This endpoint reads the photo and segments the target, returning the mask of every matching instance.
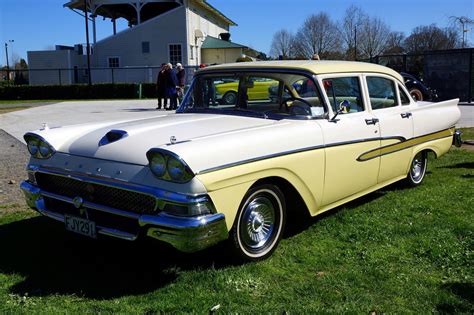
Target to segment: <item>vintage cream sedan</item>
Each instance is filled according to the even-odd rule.
[[[428,152],[440,156],[448,151],[453,143],[460,141],[460,135],[453,127],[460,117],[457,99],[437,103],[415,102],[409,95],[400,75],[388,68],[366,63],[325,61],[276,61],[232,64],[210,67],[197,72],[190,88],[176,114],[154,116],[146,119],[88,124],[38,130],[24,135],[31,157],[28,167],[28,179],[21,184],[29,205],[42,214],[63,223],[67,230],[93,237],[105,235],[132,241],[142,237],[150,237],[170,244],[181,251],[194,252],[228,239],[229,245],[238,257],[248,260],[260,260],[272,254],[281,239],[287,218],[302,209],[314,216],[400,180],[414,186],[421,183],[426,173]],[[215,103],[215,85],[226,81],[238,81],[238,92],[233,104]],[[257,81],[278,82],[277,96],[267,100],[252,100],[247,94]]]

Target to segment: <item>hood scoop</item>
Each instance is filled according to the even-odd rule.
[[[99,146],[103,146],[117,141],[121,139],[125,138],[129,135],[128,134],[126,131],[122,130],[109,130],[111,131],[107,132],[105,136],[101,138],[101,139],[99,142]]]

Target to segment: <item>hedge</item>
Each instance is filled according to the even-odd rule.
[[[139,84],[94,84],[92,85],[56,85],[34,86],[25,85],[13,86],[0,86],[0,100],[40,100],[95,99],[134,99],[138,98],[138,90]],[[152,83],[142,84],[142,98],[156,98],[156,85]]]

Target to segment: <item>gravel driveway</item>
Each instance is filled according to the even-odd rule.
[[[0,130],[0,206],[12,204],[17,204],[24,205],[25,203],[23,195],[19,187],[21,181],[27,178],[26,166],[29,159],[29,153],[25,144],[24,144],[1,129]]]

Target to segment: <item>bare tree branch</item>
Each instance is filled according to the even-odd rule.
[[[287,29],[283,29],[276,32],[273,36],[272,42],[271,44],[270,55],[275,58],[279,58],[281,56],[282,59],[288,59],[293,57],[293,45],[294,37]]]
[[[326,13],[322,12],[317,15],[312,15],[307,18],[295,36],[295,47],[297,55],[309,59],[315,54],[317,54],[322,58],[327,58],[330,54],[332,52],[340,50],[340,40],[339,31],[335,23],[331,21],[329,17]]]

